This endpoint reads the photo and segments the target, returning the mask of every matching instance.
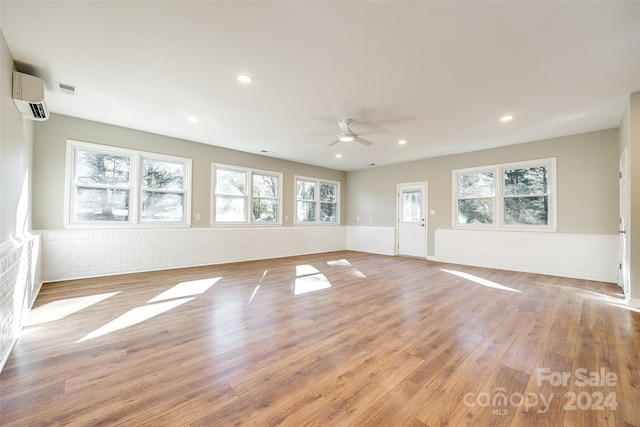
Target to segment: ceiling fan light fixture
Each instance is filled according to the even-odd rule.
[[[340,141],[343,142],[349,142],[354,141],[354,137],[351,135],[340,135],[339,138]]]

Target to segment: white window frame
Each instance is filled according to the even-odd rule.
[[[340,198],[341,190],[339,181],[335,181],[329,180],[296,175],[294,178],[294,224],[299,225],[340,225],[340,206],[341,208]],[[298,201],[297,193],[298,181],[312,182],[316,185],[315,198],[315,221],[298,221]],[[336,221],[320,221],[320,215],[321,204],[320,195],[320,184],[325,184],[336,185]]]
[[[452,170],[452,227],[460,229],[493,229],[527,231],[557,231],[557,162],[556,158],[547,158],[534,160]],[[504,195],[504,170],[543,166],[547,168],[548,176],[547,190],[548,204],[548,223],[544,225],[504,224],[504,199],[510,197]],[[458,222],[458,175],[478,173],[481,172],[492,172],[494,177],[494,197],[480,197],[493,200],[494,210],[494,224],[463,224]]]
[[[282,200],[283,174],[279,172],[254,169],[239,166],[217,163],[212,163],[211,172],[210,226],[248,225],[255,226],[281,226],[283,217],[282,210]],[[245,205],[246,219],[242,221],[216,221],[216,190],[217,170],[219,169],[245,173],[247,185],[245,200]],[[253,192],[253,175],[263,175],[276,177],[278,179],[277,198],[277,216],[276,221],[269,222],[255,221],[253,218],[253,203],[254,199]]]
[[[191,227],[191,187],[192,159],[105,145],[68,139],[66,149],[65,182],[64,225],[68,228],[85,228],[89,229],[102,228],[140,228]],[[107,186],[111,188],[125,188],[129,190],[129,217],[127,221],[85,221],[77,220],[75,215],[76,201],[76,168],[77,154],[79,150],[84,150],[130,157],[130,180],[128,186]],[[180,163],[184,165],[183,188],[183,221],[142,220],[142,192],[145,191],[142,175],[142,167],[144,159]],[[180,191],[173,190],[172,193],[179,193]]]

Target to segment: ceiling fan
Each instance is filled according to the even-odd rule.
[[[366,146],[372,145],[374,143],[359,136],[362,135],[378,133],[381,133],[385,131],[383,129],[364,132],[360,132],[357,134],[352,131],[349,126],[353,121],[353,119],[347,118],[338,121],[338,125],[340,129],[340,132],[337,136],[338,138],[327,146],[332,146],[340,142],[350,142],[355,141],[362,144]]]

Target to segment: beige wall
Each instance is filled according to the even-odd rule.
[[[14,62],[3,35],[0,32],[0,53],[1,57],[0,84],[1,131],[0,136],[0,201],[0,243],[29,231],[30,224],[29,211],[30,182],[33,132],[33,122],[22,118],[12,100],[12,72],[14,68]]]
[[[63,228],[64,169],[66,140],[71,139],[193,158],[193,194],[192,219],[194,227],[207,227],[209,223],[210,197],[210,166],[212,161],[284,173],[284,215],[289,217],[284,225],[292,225],[294,206],[294,186],[293,179],[296,174],[340,181],[342,185],[341,223],[353,226],[395,227],[396,217],[396,183],[428,181],[428,209],[437,212],[428,218],[428,254],[433,256],[435,229],[452,227],[452,194],[451,171],[455,169],[552,157],[557,157],[558,205],[558,232],[589,234],[616,234],[618,223],[618,130],[614,129],[569,136],[468,153],[414,161],[396,165],[368,169],[346,173],[197,143],[65,116],[53,114],[49,121],[36,123],[34,141],[34,186],[33,219],[34,229],[53,230]],[[200,221],[194,221],[197,213],[201,215]]]
[[[283,200],[283,218],[288,215],[288,220],[284,220],[284,225],[292,225],[294,217],[294,175],[301,175],[341,182],[341,219],[343,224],[346,212],[346,184],[347,176],[345,172],[301,164],[272,158],[193,142],[61,115],[52,114],[50,120],[36,124],[34,134],[34,180],[33,229],[50,230],[63,229],[65,160],[66,140],[71,139],[94,143],[128,148],[151,152],[193,158],[192,223],[194,227],[208,227],[210,220],[211,163],[215,162],[251,168],[280,172],[284,173]],[[200,214],[200,220],[195,220],[196,214]]]
[[[618,129],[599,131],[468,153],[421,160],[412,162],[351,172],[348,175],[347,225],[394,227],[396,219],[396,185],[402,183],[428,181],[428,209],[436,211],[435,215],[428,217],[428,253],[433,256],[435,229],[452,228],[452,170],[472,167],[553,157],[557,157],[557,188],[558,216],[557,231],[565,233],[603,234],[617,234],[618,205]]]

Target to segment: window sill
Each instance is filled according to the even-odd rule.
[[[99,223],[73,223],[69,224],[65,224],[64,229],[83,229],[87,230],[106,229],[160,229],[183,228],[191,228],[193,224],[177,223],[144,223],[132,224],[122,223],[124,224],[116,223],[101,224]]]

